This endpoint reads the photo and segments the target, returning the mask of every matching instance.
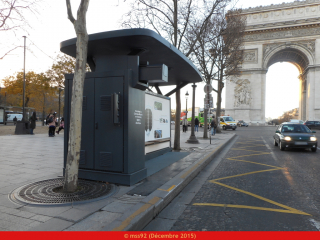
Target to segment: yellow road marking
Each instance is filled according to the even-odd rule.
[[[231,158],[227,158],[227,160],[237,161],[246,162],[250,163],[255,164],[266,166],[268,166],[274,168],[285,169],[283,168],[278,168],[280,167],[265,164],[254,162],[243,160],[235,159]]]
[[[211,180],[208,182],[215,183],[215,181],[226,179],[231,178],[243,176],[253,174],[264,172],[271,171],[279,170],[282,168],[276,168],[274,169],[262,170],[258,171],[250,172],[242,174],[235,175],[221,178],[217,179]]]
[[[121,225],[113,229],[112,231],[121,231],[130,224],[131,221],[137,216],[148,209],[149,208],[158,202],[158,201],[162,199],[158,197],[154,197],[154,198],[149,201],[149,202],[144,205],[131,215],[125,220],[121,223]]]
[[[231,158],[237,158],[251,156],[264,155],[271,154],[269,153],[260,153],[262,154],[257,154],[245,155],[234,157]]]
[[[158,190],[170,192],[176,185],[172,185],[169,189],[165,190],[166,189],[158,189]]]
[[[240,147],[242,146],[236,148],[242,149],[246,149],[247,148],[260,146],[264,146],[266,145],[258,144],[253,145],[251,144],[250,146]]]
[[[209,182],[211,182],[230,189],[252,196],[259,199],[270,203],[286,209],[291,211],[297,213],[305,215],[311,215],[309,214],[308,214],[293,208],[287,206],[276,202],[260,196],[243,190],[229,186],[225,184],[219,183],[221,182],[217,182],[213,180]]]
[[[252,150],[240,148],[232,148],[232,150],[243,150],[252,152],[256,152],[262,154],[270,154],[270,152],[265,152]]]
[[[239,208],[252,209],[257,210],[270,211],[286,213],[297,214],[306,215],[310,215],[305,213],[293,211],[280,209],[269,208],[259,207],[252,206],[240,205],[225,204],[207,203],[195,203],[192,205],[201,206],[210,206],[217,207],[234,208]]]

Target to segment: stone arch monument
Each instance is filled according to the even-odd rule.
[[[271,65],[278,62],[290,62],[298,68],[299,72],[300,93],[299,96],[299,119],[306,120],[320,120],[320,0],[305,0],[253,8],[244,9],[242,13],[246,16],[247,22],[246,33],[244,39],[244,60],[242,65],[241,76],[226,82],[226,115],[233,116],[234,119],[239,120],[239,119],[253,123],[265,123],[266,80],[266,73]]]

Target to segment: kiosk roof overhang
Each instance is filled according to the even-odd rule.
[[[191,61],[175,47],[155,32],[148,29],[127,29],[123,30],[119,30],[99,33],[89,35],[88,50],[88,58],[93,58],[98,55],[112,56],[123,55],[139,55],[140,64],[144,64],[149,61],[149,65],[160,64],[164,64],[168,66],[169,70],[168,82],[155,83],[151,83],[148,85],[157,85],[162,86],[177,85],[183,82],[186,83],[190,83],[201,82],[202,80],[201,74]],[[76,38],[74,38],[61,42],[60,47],[61,51],[73,57],[76,57]]]

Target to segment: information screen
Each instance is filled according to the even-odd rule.
[[[170,99],[160,97],[152,94],[146,93],[145,96],[145,142],[166,138],[170,138]]]

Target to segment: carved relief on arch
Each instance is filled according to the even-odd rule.
[[[297,45],[301,47],[302,47],[310,52],[313,56],[314,58],[315,54],[315,40],[310,40],[308,41],[299,41],[287,43],[282,43],[268,44],[263,46],[263,56],[264,60],[265,58],[268,54],[270,52],[276,48],[280,46],[284,45],[288,47],[290,47],[290,45]]]
[[[243,62],[246,63],[257,63],[258,61],[258,49],[250,49],[248,50],[244,50],[243,58]]]
[[[235,95],[234,103],[234,107],[249,106],[250,106],[252,98],[251,97],[251,90],[250,81],[247,79],[240,79],[235,82],[236,84],[235,88],[234,89],[234,97]]]

